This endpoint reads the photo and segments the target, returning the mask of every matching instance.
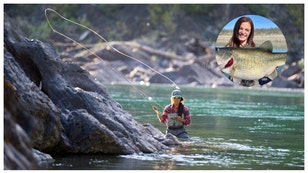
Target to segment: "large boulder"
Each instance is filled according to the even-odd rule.
[[[37,161],[37,154],[33,154],[33,148],[42,152],[51,153],[90,153],[121,154],[127,154],[143,152],[150,153],[169,148],[156,139],[140,124],[116,102],[109,95],[105,87],[97,81],[87,72],[74,63],[67,63],[63,62],[52,46],[37,40],[29,39],[20,35],[5,15],[4,26],[4,77],[5,99],[5,124],[4,143],[5,147],[4,154],[5,165],[19,165],[19,158],[23,158],[31,163],[21,163],[19,167],[9,166],[4,167],[7,169],[28,169],[35,168],[31,162],[38,162]]]

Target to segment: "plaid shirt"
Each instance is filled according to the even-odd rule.
[[[174,109],[173,105],[167,105],[164,109],[163,116],[162,116],[163,118],[161,122],[164,123],[166,122],[168,118],[168,114],[171,113],[175,113],[175,109]],[[189,125],[191,122],[189,111],[188,107],[187,107],[183,105],[184,107],[183,114],[182,112],[182,117],[185,121],[186,122],[182,124],[184,125]],[[184,118],[183,116],[184,114]]]

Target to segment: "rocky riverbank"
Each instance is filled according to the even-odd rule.
[[[88,72],[80,68],[78,65],[61,61],[60,57],[51,45],[42,42],[38,40],[29,39],[21,35],[14,30],[14,26],[5,15],[4,28],[4,98],[5,102],[4,107],[4,161],[5,169],[34,169],[38,168],[38,163],[43,160],[52,161],[52,157],[48,154],[62,153],[82,153],[127,154],[143,152],[148,153],[159,151],[168,148],[168,141],[173,141],[172,145],[177,141],[165,138],[163,134],[158,130],[153,135],[154,130],[146,130],[152,128],[150,125],[144,126],[135,121],[129,113],[122,109],[122,107],[110,97],[103,85],[95,80]]]

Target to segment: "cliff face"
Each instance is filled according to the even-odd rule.
[[[88,73],[75,64],[65,63],[60,60],[58,55],[51,46],[38,40],[31,40],[24,37],[15,31],[14,27],[5,15],[4,26],[4,109],[4,130],[4,161],[5,169],[33,169],[37,168],[37,158],[32,149],[35,149],[47,153],[95,153],[118,154],[128,154],[138,152],[154,152],[166,148],[168,148],[147,132],[145,127],[134,120],[130,114],[122,109],[120,105],[111,98],[106,91],[105,87],[92,78]]]

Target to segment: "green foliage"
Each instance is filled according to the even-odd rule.
[[[173,31],[175,29],[175,25],[173,21],[174,14],[177,10],[176,11],[177,6],[171,5],[165,5],[153,4],[148,6],[148,10],[150,14],[152,24],[157,27],[158,27],[161,25],[165,27],[169,30]]]
[[[298,64],[301,69],[304,69],[304,63],[305,65],[304,60],[302,57],[302,59],[298,61]]]
[[[50,39],[53,33],[52,29],[49,26],[46,20],[44,15],[42,14],[43,21],[38,20],[38,15],[33,15],[33,11],[38,11],[39,8],[42,12],[46,8],[51,8],[57,11],[66,18],[77,22],[90,27],[90,23],[88,20],[86,15],[81,15],[78,13],[79,5],[73,4],[59,4],[49,5],[27,4],[19,4],[15,5],[5,5],[6,10],[13,10],[17,18],[16,17],[17,23],[16,21],[17,28],[24,32],[29,38],[46,40]],[[55,29],[61,28],[62,31],[68,28],[74,24],[67,22],[63,19],[51,12],[48,12],[47,14],[50,21]],[[30,14],[29,16],[25,16],[25,14]]]
[[[259,15],[262,16],[268,16],[269,12],[269,10],[267,8],[260,4],[247,4],[247,8]]]
[[[31,27],[32,32],[30,34],[30,38],[40,39],[44,39],[45,40],[49,38],[52,32],[47,23],[48,22],[43,22],[42,24],[36,27]]]
[[[101,11],[109,15],[111,15],[115,13],[119,10],[119,6],[121,5],[115,4],[99,4],[98,7]]]
[[[152,24],[156,27],[162,26],[172,32],[176,29],[176,23],[174,22],[180,14],[199,14],[204,12],[213,7],[213,5],[203,4],[154,4],[150,4],[147,9],[150,15]]]
[[[292,17],[294,20],[296,26],[300,28],[303,33],[304,31],[304,5],[302,4],[287,4],[286,7],[288,11],[288,12]]]
[[[79,5],[77,4],[56,4],[55,6],[54,4],[52,8],[57,11],[61,13],[60,14],[66,17],[67,18],[78,18],[78,17],[80,14],[78,12]]]
[[[72,34],[72,31],[77,34],[82,34],[83,30],[82,28],[76,25],[71,22],[65,21],[65,20],[54,13],[51,12],[47,14],[50,22],[53,28],[58,31],[66,35]],[[66,18],[70,20],[81,24],[88,27],[91,27],[91,24],[87,18],[87,16],[88,15],[84,14],[80,16],[79,17],[76,11],[77,7],[78,6],[64,5],[61,7],[57,6],[56,8],[60,8],[55,11],[57,11]],[[32,26],[32,30],[33,32],[29,35],[33,38],[41,39],[45,40],[53,37],[51,37],[53,33],[52,28],[48,25],[47,20],[35,27]],[[66,11],[64,11],[68,9],[70,10]],[[72,30],[72,28],[76,28],[74,29]]]
[[[180,5],[180,9],[182,9],[185,13],[189,13],[194,14],[203,13],[210,9],[215,5],[213,4],[182,4],[184,5]]]
[[[38,5],[34,4],[8,4],[4,5],[4,8],[8,10],[13,9],[17,9],[15,10],[14,11],[15,15],[18,16],[22,16],[26,14],[30,14],[38,8]]]

